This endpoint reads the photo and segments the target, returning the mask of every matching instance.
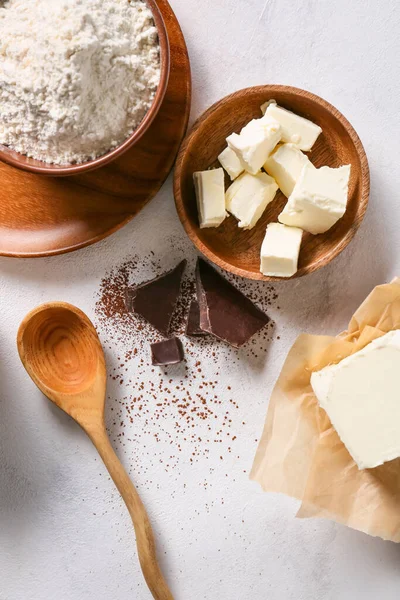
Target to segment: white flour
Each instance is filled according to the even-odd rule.
[[[77,163],[100,156],[123,141],[139,125],[152,103],[160,78],[160,62],[158,38],[151,11],[142,0],[5,0],[0,0],[0,95],[0,142],[23,154],[51,163]]]

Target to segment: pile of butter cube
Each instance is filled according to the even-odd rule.
[[[263,118],[253,120],[244,127],[239,134],[234,133],[227,138],[228,145],[218,158],[222,168],[193,173],[201,228],[218,227],[225,220],[228,212],[238,220],[238,227],[252,230],[276,195],[279,188],[288,199],[287,204],[278,217],[279,223],[272,223],[268,225],[261,251],[261,271],[265,276],[292,277],[297,271],[303,231],[316,235],[326,232],[346,213],[351,165],[336,168],[324,167],[316,169],[305,153],[311,150],[322,130],[317,124],[277,105],[273,100],[262,106]],[[225,191],[224,169],[228,174],[233,184]]]

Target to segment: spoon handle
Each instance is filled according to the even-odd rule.
[[[116,454],[110,442],[104,426],[98,426],[86,430],[91,440],[98,451],[110,475],[121,495],[128,509],[134,526],[139,559],[142,571],[148,586],[155,600],[174,600],[161,571],[156,556],[156,549],[153,531],[145,508],[132,482]]]

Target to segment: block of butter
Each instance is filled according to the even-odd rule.
[[[299,256],[303,232],[300,228],[288,227],[278,223],[272,223],[268,225],[264,241],[263,242],[261,252],[261,264],[260,269],[263,274],[267,276],[280,277],[292,277],[297,272]]]
[[[231,180],[234,181],[237,177],[243,173],[244,167],[241,161],[235,152],[228,146],[218,157],[218,160],[224,169],[228,174]]]
[[[320,127],[311,121],[279,106],[275,103],[270,103],[265,112],[265,116],[269,116],[278,122],[281,125],[282,141],[286,143],[294,143],[300,150],[307,151],[311,150],[314,144],[322,131]]]
[[[262,118],[253,120],[241,130],[240,134],[234,133],[227,138],[228,145],[236,154],[239,158],[245,170],[254,175],[260,171],[268,157],[281,139],[281,128],[278,122],[268,116]]]
[[[218,227],[223,222],[226,217],[225,200],[225,178],[223,168],[193,173],[198,211],[200,228]]]
[[[255,176],[245,172],[231,184],[226,193],[226,208],[239,222],[239,227],[245,229],[250,229],[254,227],[264,212],[269,203],[272,202],[275,197],[278,187],[274,179],[265,173],[259,173]]]
[[[299,178],[303,168],[306,163],[312,164],[304,153],[294,144],[282,144],[271,154],[264,165],[266,172],[275,179],[280,189],[286,197],[290,196]]]
[[[329,366],[318,372],[312,373],[311,384],[320,405],[324,409],[342,441],[360,469],[373,468],[400,457],[400,406],[399,383],[400,361],[400,329],[388,333],[335,365]]]
[[[289,226],[295,226],[314,234],[324,233],[332,227],[345,213],[347,207],[350,172],[350,165],[337,168],[323,167],[318,169],[307,163],[304,167],[283,211],[278,218],[280,222]]]

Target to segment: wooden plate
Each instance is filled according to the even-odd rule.
[[[325,165],[336,167],[347,164],[352,164],[348,207],[345,216],[327,233],[316,236],[304,233],[297,277],[313,272],[329,263],[349,244],[364,217],[368,204],[370,184],[368,161],[362,144],[354,129],[341,113],[327,102],[312,93],[292,87],[276,85],[269,85],[245,89],[231,95],[212,106],[196,123],[182,145],[176,163],[174,182],[175,199],[178,214],[189,237],[200,251],[215,264],[228,271],[246,278],[258,280],[275,280],[260,273],[260,251],[267,224],[276,221],[287,200],[281,192],[269,206],[256,226],[250,232],[239,229],[234,218],[229,216],[219,228],[199,229],[194,187],[192,178],[193,172],[207,169],[212,166],[218,166],[217,157],[226,146],[226,137],[233,132],[237,132],[252,119],[261,117],[260,105],[273,98],[282,106],[317,123],[323,131],[310,154],[311,161],[318,167]]]
[[[0,255],[18,257],[38,257],[65,253],[94,243],[108,236],[130,221],[156,194],[167,177],[173,165],[179,146],[186,131],[190,111],[191,93],[190,63],[184,38],[176,17],[166,0],[157,1],[167,27],[171,53],[171,68],[169,84],[163,104],[158,115],[149,130],[134,147],[114,162],[98,170],[77,176],[56,179],[25,172],[0,162]]]

